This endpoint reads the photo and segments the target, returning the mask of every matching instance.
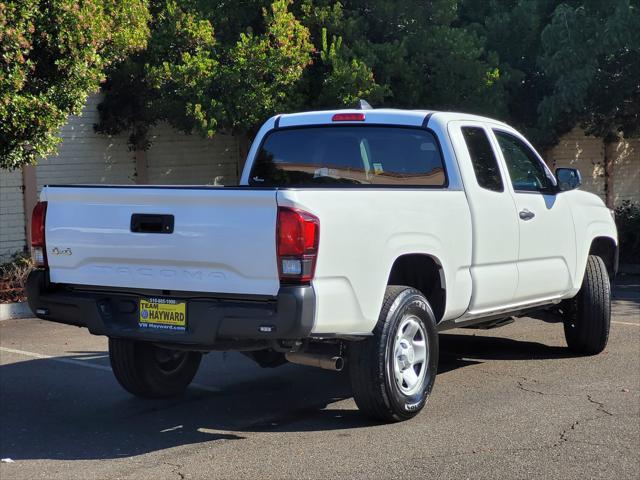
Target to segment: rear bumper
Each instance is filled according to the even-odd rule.
[[[40,319],[88,328],[92,334],[170,344],[181,344],[206,349],[230,341],[267,341],[283,339],[300,339],[308,337],[313,327],[315,312],[315,295],[312,286],[282,286],[276,297],[263,298],[249,297],[222,298],[200,293],[163,295],[187,300],[187,331],[158,330],[138,327],[138,299],[142,296],[164,296],[159,294],[151,295],[128,291],[111,291],[82,289],[49,283],[47,271],[35,270],[28,277],[26,287],[29,305],[36,316]]]

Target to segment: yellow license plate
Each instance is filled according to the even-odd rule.
[[[142,328],[150,328],[177,331],[186,331],[186,302],[168,298],[141,298],[139,302],[139,326]]]

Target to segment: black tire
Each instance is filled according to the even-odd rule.
[[[201,360],[202,354],[198,352],[171,350],[158,347],[150,343],[123,339],[109,338],[109,356],[113,372],[120,385],[131,394],[144,398],[162,398],[176,396],[182,394],[191,382],[197,371]]]
[[[419,413],[426,404],[433,387],[437,371],[439,351],[435,317],[431,308],[424,296],[417,290],[404,286],[389,286],[386,291],[379,319],[372,336],[362,341],[353,342],[349,347],[349,369],[354,399],[359,409],[368,416],[387,422],[395,422],[410,419]],[[408,318],[422,326],[427,354],[422,366],[424,373],[421,380],[416,383],[415,393],[404,393],[404,383],[400,385],[394,369],[398,358],[395,351],[400,333],[399,329]]]
[[[564,326],[565,336],[569,349],[579,354],[594,355],[603,351],[607,345],[610,327],[611,305],[611,287],[606,267],[602,259],[598,256],[590,255],[587,261],[586,270],[581,288],[575,298],[570,301],[565,315]]]

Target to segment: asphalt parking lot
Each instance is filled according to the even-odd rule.
[[[27,319],[0,322],[0,457],[14,460],[0,465],[1,480],[47,478],[69,479],[310,478],[581,478],[640,478],[640,278],[625,278],[616,286],[611,339],[605,353],[595,357],[573,357],[565,348],[562,326],[527,318],[494,330],[455,330],[441,335],[440,373],[427,409],[412,421],[390,425],[375,424],[362,417],[353,404],[347,375],[290,365],[274,369],[261,369],[240,354],[207,354],[193,386],[183,398],[167,401],[142,401],[121,390],[110,372],[105,338],[91,336],[83,329]]]

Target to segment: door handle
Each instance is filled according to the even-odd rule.
[[[525,220],[529,220],[535,217],[535,213],[532,212],[527,209],[523,209],[523,210],[519,212],[519,215],[520,219]]]
[[[131,232],[138,233],[147,233],[172,234],[174,230],[174,215],[154,214],[140,214],[134,213],[131,217],[130,228]]]

